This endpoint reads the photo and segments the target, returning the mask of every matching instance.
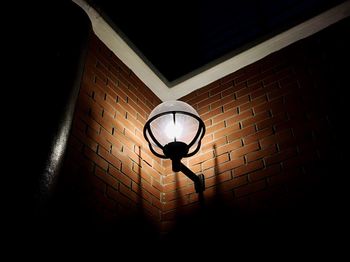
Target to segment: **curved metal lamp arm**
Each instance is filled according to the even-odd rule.
[[[174,172],[178,172],[180,171],[183,173],[190,179],[194,182],[196,193],[200,193],[204,191],[205,189],[205,183],[204,176],[203,174],[197,175],[181,162],[180,159],[173,159],[172,162],[172,169]]]

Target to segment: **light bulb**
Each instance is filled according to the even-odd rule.
[[[181,136],[182,132],[183,129],[181,125],[177,123],[169,122],[171,123],[168,123],[165,129],[165,132],[168,138],[173,140],[175,141]]]

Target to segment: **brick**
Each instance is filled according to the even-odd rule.
[[[95,121],[89,116],[85,114],[81,114],[80,112],[76,112],[76,116],[84,121],[88,127],[88,128],[93,130],[97,133],[99,134],[101,129],[101,125],[99,124]]]
[[[244,138],[243,140],[245,145],[252,143],[256,141],[258,141],[263,138],[267,137],[273,134],[273,132],[272,128],[269,128],[262,130],[255,133]]]
[[[116,111],[114,106],[107,102],[108,101],[103,98],[105,97],[101,98],[100,96],[95,95],[94,98],[95,101],[103,108],[104,112],[105,113],[109,113],[112,117],[114,116]]]
[[[222,124],[220,125],[221,129],[217,128],[216,128],[211,131],[215,132],[214,135],[214,139],[219,139],[220,137],[227,136],[230,134],[235,133],[236,130],[240,130],[236,132],[241,132],[240,128],[239,123],[231,124],[231,126],[225,127],[224,122],[222,122],[223,124],[220,123],[216,125]]]
[[[92,161],[104,170],[107,170],[108,166],[108,162],[104,160],[104,159],[97,155],[97,153],[96,153],[87,147],[85,147],[84,150],[84,155],[89,159]]]
[[[99,134],[92,130],[93,129],[88,128],[87,131],[87,135],[98,144],[98,145],[103,147],[104,148],[109,151],[112,145],[111,143],[107,141],[103,135]],[[109,133],[104,130],[105,129],[101,129],[107,133]],[[96,151],[95,149],[94,151]]]
[[[156,161],[153,161],[153,166],[152,164],[154,171],[155,169],[158,173],[162,174],[164,171],[164,167]],[[159,175],[157,175],[157,179],[159,180]]]
[[[151,183],[151,178],[152,178],[159,182],[160,180],[160,175],[157,171],[146,164],[142,164],[142,166],[139,170],[139,175],[148,182]]]
[[[165,185],[176,181],[176,176],[175,172],[171,171],[172,173],[165,176],[163,176],[163,184]]]
[[[107,101],[111,102],[111,105],[116,106],[117,102],[117,98],[118,99],[120,94],[118,94],[118,90],[116,85],[110,82],[103,88],[102,89],[107,95],[106,100],[108,96],[110,98]]]
[[[264,157],[267,157],[271,155],[277,151],[277,149],[275,145],[270,146],[272,147],[268,147],[262,150],[257,151],[248,153],[245,157],[248,163]]]
[[[100,79],[103,83],[107,83],[107,75],[103,74],[105,73],[101,71],[103,70],[98,70],[97,66],[92,68],[87,69],[90,70],[93,72],[94,76]]]
[[[96,165],[95,171],[95,175],[109,185],[117,189],[119,184],[117,179],[116,179],[105,171],[97,166]]]
[[[222,154],[222,155],[215,157],[202,163],[202,170],[206,170],[207,169],[218,165],[226,162],[230,160],[228,154]]]
[[[150,155],[146,153],[147,152],[143,150],[142,151],[140,147],[135,147],[134,151],[137,156],[139,157],[145,162],[149,165],[152,166],[153,160],[153,159]]]
[[[106,117],[102,117],[102,115],[94,110],[94,108],[91,112],[91,115],[93,119],[110,133],[112,133],[112,129],[115,128],[119,128],[119,129],[123,128],[119,125],[114,125],[112,124],[113,120],[114,119],[107,115],[104,116]]]
[[[266,182],[263,180],[253,183],[247,185],[236,189],[234,191],[235,195],[237,198],[248,195],[249,194],[259,191],[265,188],[266,186]]]
[[[135,133],[135,129],[136,129],[135,125],[132,120],[132,118],[133,117],[129,116],[130,119],[127,119],[123,116],[119,114],[116,114],[114,120],[112,121],[116,122],[124,128],[126,128],[132,132],[130,133]],[[141,131],[143,128],[142,126]],[[125,129],[120,130],[121,131]],[[125,134],[125,131],[124,132]]]
[[[235,100],[234,99],[233,95],[229,95],[225,97],[224,97],[217,101],[210,104],[210,106],[212,110],[218,108],[219,108],[226,105],[227,104],[228,104]]]
[[[210,89],[210,96],[211,96],[222,93],[224,91],[231,87],[233,87],[233,84],[231,80],[230,82],[225,85],[221,84],[218,86]]]
[[[264,163],[260,160],[256,160],[258,161],[252,162],[247,164],[236,168],[233,173],[234,177],[242,176],[243,175],[264,167]]]
[[[158,199],[160,199],[160,191],[147,182],[143,180],[141,182],[141,187],[143,188]]]
[[[226,144],[222,145],[224,146],[219,146],[214,148],[214,151],[216,155],[220,155],[225,153],[229,153],[231,151],[236,150],[242,146],[242,144],[241,140],[236,140],[236,141]]]
[[[211,106],[207,105],[203,107],[201,107],[201,108],[196,110],[197,112],[200,116],[209,112],[210,111],[210,107]]]
[[[240,177],[231,179],[231,180],[226,181],[221,185],[220,186],[220,190],[224,191],[228,191],[239,187],[244,185],[248,183],[247,176],[242,176]]]
[[[215,185],[219,184],[232,179],[231,171],[226,171],[226,172],[213,176],[205,180],[205,184],[206,188],[211,187]]]
[[[193,185],[189,185],[184,187],[178,189],[178,190],[170,192],[165,193],[163,199],[163,201],[168,202],[178,198],[183,197],[190,194],[195,192],[194,186]]]
[[[137,103],[130,99],[129,99],[127,103],[134,109],[136,110],[136,112],[145,118],[147,118],[147,114],[148,115]]]
[[[256,83],[256,82],[260,82],[267,77],[271,75],[271,74],[275,71],[271,69],[260,73],[257,75],[249,79],[248,79],[247,83],[248,85],[252,85]]]
[[[116,150],[117,148],[120,152],[122,150],[123,146],[123,144],[114,136],[108,132],[104,129],[102,129],[100,135],[99,141],[102,142],[102,140],[104,140],[108,143],[107,144],[103,143],[99,143],[104,146],[105,149],[109,149],[111,144]]]
[[[207,128],[212,125],[212,121],[213,120],[209,119],[205,121],[204,120],[204,124],[206,128]]]
[[[193,106],[194,105],[200,102],[209,97],[209,92],[205,92],[201,93],[201,94],[194,97],[188,100],[187,99],[187,103]]]
[[[255,84],[254,84],[246,87],[236,92],[236,96],[237,98],[247,95],[260,88],[262,88],[262,83],[260,82]]]
[[[163,185],[159,182],[155,180],[152,180],[152,186],[159,190],[161,192],[163,192]]]
[[[126,128],[124,134],[121,134],[124,136],[123,139],[128,141],[125,141],[125,143],[128,143],[128,147],[132,152],[134,149],[134,147],[142,146],[144,148],[149,148],[148,144],[143,136],[143,132],[140,131],[136,129],[135,132],[132,132],[127,129]],[[160,161],[158,158],[156,159]]]
[[[253,115],[251,110],[250,110],[240,113],[237,115],[226,120],[226,125],[229,126],[230,126],[247,118],[248,118]]]
[[[202,174],[204,175],[205,179],[207,179],[211,177],[216,175],[217,174],[216,167],[211,168],[206,170],[203,170]]]
[[[234,109],[229,110],[223,113],[218,114],[211,119],[214,122],[212,123],[217,123],[230,118],[237,115],[238,113],[236,109]]]
[[[134,163],[132,165],[132,169],[133,179],[135,182],[139,184],[141,182],[141,178],[149,183],[152,183],[152,177],[148,171],[147,167],[148,168],[154,172],[154,170],[147,164],[142,163],[142,164],[141,168],[138,164]],[[132,172],[130,171],[132,170],[128,170],[128,173]]]
[[[127,176],[124,174],[119,170],[111,166],[110,165],[108,172],[110,174],[115,178],[126,186],[130,188],[131,188],[131,179]]]
[[[136,172],[131,166],[131,165],[130,161],[126,160],[124,161],[122,161],[121,171],[132,180],[135,182],[139,184],[141,180],[141,177],[145,177],[147,180],[147,174],[141,174],[140,172]],[[152,179],[148,178],[150,182],[150,180]]]
[[[221,86],[222,85],[229,84],[229,85],[233,85],[233,82],[236,77],[237,79],[237,72],[233,73],[232,73],[218,80]]]
[[[191,170],[195,173],[203,172],[202,171],[200,165],[196,165],[192,167]]]
[[[120,132],[115,130],[113,134],[114,137],[121,143],[125,146],[127,146],[130,150],[134,150],[134,146],[135,144],[133,140],[129,137],[125,136],[124,134]]]
[[[281,132],[280,132],[268,137],[266,137],[260,140],[260,144],[262,149],[263,149],[270,146],[270,145],[277,144],[290,140],[292,140],[292,134],[290,130],[286,130]]]
[[[214,150],[222,145],[224,145],[228,142],[227,141],[226,137],[222,137],[216,140],[212,140],[209,142],[205,142],[202,140],[201,152],[205,152],[209,150]]]
[[[220,93],[212,96],[207,97],[209,98],[203,100],[199,102],[198,101],[197,108],[199,109],[211,104],[221,99],[221,95]]]
[[[269,100],[271,100],[282,97],[292,92],[293,91],[287,88],[279,88],[281,89],[276,89],[272,91],[270,91],[267,95]]]
[[[232,86],[230,86],[226,89],[221,92],[222,97],[230,96],[231,94],[231,96],[234,95],[235,89],[235,87],[231,85]]]
[[[143,199],[149,202],[152,202],[152,198],[151,194],[150,194],[134,182],[133,181],[131,186],[132,190],[128,188],[122,184],[120,184],[120,189],[119,189],[121,193],[132,200],[136,203],[140,204],[144,203]]]
[[[256,141],[256,143],[252,143],[243,147],[237,149],[232,151],[230,155],[230,158],[233,159],[237,158],[252,152],[257,150],[259,149],[259,145]]]
[[[243,70],[244,69],[240,69],[245,73],[242,73],[237,77],[234,79],[234,84],[236,85],[242,82],[247,80],[248,76],[246,74]]]
[[[94,140],[87,136],[87,134],[76,128],[73,128],[72,132],[73,136],[75,136],[77,140],[81,142],[83,144],[90,148],[92,151],[96,152],[98,144]]]
[[[290,67],[290,62],[297,58],[273,54],[261,61],[227,76],[188,95],[180,100],[190,100],[191,104],[197,108],[209,131],[203,140],[200,153],[182,161],[196,172],[204,171],[207,189],[203,195],[208,200],[212,197],[220,197],[223,191],[231,199],[226,201],[234,205],[239,202],[247,208],[250,198],[257,209],[259,204],[274,198],[273,188],[288,188],[292,192],[302,177],[301,169],[307,173],[319,160],[316,150],[326,150],[323,140],[327,139],[329,132],[319,119],[323,119],[327,113],[327,101],[321,100],[324,91],[320,85],[316,96],[309,83],[313,84],[304,66]],[[91,184],[96,196],[96,203],[103,206],[97,208],[125,212],[143,207],[146,216],[151,216],[154,221],[159,221],[161,215],[164,220],[175,219],[178,214],[190,214],[190,210],[199,206],[199,197],[194,191],[193,182],[181,173],[175,175],[172,171],[170,161],[158,159],[151,154],[142,135],[143,126],[151,110],[161,102],[138,78],[95,37],[91,44],[95,51],[90,52],[77,105],[69,148],[72,165],[81,173],[89,176],[87,183]],[[234,179],[235,174],[241,175]],[[94,170],[94,175],[88,174]]]
[[[120,159],[122,163],[127,163],[129,161],[128,157],[124,154],[123,153],[120,149],[121,148],[119,148],[112,146],[111,150],[111,154],[113,155],[119,159]]]
[[[249,180],[253,182],[257,181],[258,180],[264,179],[264,178],[272,176],[278,174],[280,171],[280,166],[279,164],[275,164],[275,165],[268,166],[267,168],[260,170],[254,172],[249,174]]]
[[[173,191],[178,189],[184,187],[191,185],[193,185],[193,183],[190,179],[183,175],[181,175],[180,173],[175,176],[175,181],[164,185],[164,189],[163,193],[165,193]]]
[[[250,135],[254,133],[255,133],[255,128],[254,126],[251,126],[244,128],[240,130],[230,133],[227,137],[228,142],[231,142],[238,139],[241,139]]]
[[[244,83],[236,84],[235,83],[234,87],[233,91],[235,95],[236,98],[241,97],[245,94],[242,93],[247,89],[247,85],[246,82],[242,82]]]
[[[271,92],[279,88],[279,84],[277,83],[273,83],[269,85],[266,85],[261,89],[256,90],[250,94],[251,99],[254,100],[260,97],[261,96],[265,95],[269,92]]]
[[[261,130],[271,126],[274,126],[278,124],[287,120],[287,114],[284,112],[283,112],[279,114],[274,116],[273,117],[262,121],[258,123],[256,123],[257,130]]]
[[[152,196],[152,201],[151,201],[153,206],[154,206],[160,211],[162,207],[162,201],[161,203],[160,199],[158,199]],[[163,195],[163,193],[160,194]]]
[[[256,106],[253,108],[255,114],[257,114],[268,110],[272,110],[273,114],[276,110],[276,112],[286,111],[284,109],[283,98],[279,98]]]
[[[117,111],[121,116],[126,117],[127,115],[131,115],[133,118],[137,118],[137,116],[138,112],[122,99],[119,99],[118,102],[116,102],[115,106]]]
[[[262,112],[256,115],[253,115],[253,117],[249,117],[248,119],[242,121],[242,123],[241,123],[243,128],[248,126],[256,124],[264,120],[268,120],[266,119],[270,118],[270,114],[269,111],[264,111],[266,112]]]
[[[266,96],[262,96],[258,98],[253,101],[251,101],[240,106],[239,107],[239,111],[242,112],[246,110],[250,110],[255,107],[260,105],[264,105],[265,104],[267,100]]]
[[[125,196],[130,199],[134,202],[138,204],[142,202],[142,198],[146,199],[147,201],[151,201],[151,197],[150,194],[144,191],[134,183],[132,185],[132,190],[122,184],[120,184],[120,186],[119,191]],[[136,189],[135,187],[136,185]]]
[[[95,110],[96,113],[101,114],[103,110],[103,108],[96,103],[91,97],[85,94],[83,94],[79,96],[77,100],[77,108],[81,109],[79,110],[87,111],[91,108]]]
[[[233,99],[232,101],[227,104],[223,106],[225,112],[226,111],[227,111],[233,108],[237,108],[249,102],[249,96],[247,95],[237,99]]]
[[[124,147],[123,150],[123,154],[125,155],[134,162],[138,164],[139,165],[141,165],[141,160],[139,156],[132,150],[131,150],[126,147]]]
[[[244,164],[244,160],[242,156],[241,158],[235,159],[225,163],[217,166],[216,169],[217,173],[222,173],[228,170],[231,170],[240,166]]]
[[[294,157],[297,153],[297,152],[296,148],[290,148],[288,149],[278,153],[271,156],[266,157],[264,158],[264,162],[265,162],[267,166],[271,165],[275,163],[279,163],[287,159]]]
[[[213,117],[218,115],[222,113],[223,112],[222,107],[218,107],[218,108],[212,110],[207,113],[200,115],[202,120],[205,121],[212,118]]]
[[[222,122],[220,122],[207,128],[206,129],[206,134],[210,134],[218,131],[219,130],[223,130],[221,129],[225,128],[225,124],[223,120]],[[217,137],[214,136],[215,140]]]
[[[214,155],[212,151],[210,151],[203,154],[201,154],[191,157],[189,160],[189,165],[192,166],[196,164],[202,163],[203,162],[214,157]]]

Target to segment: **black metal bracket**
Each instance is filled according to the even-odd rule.
[[[182,163],[181,163],[180,159],[172,159],[172,169],[174,172],[178,172],[180,171],[183,173],[190,179],[194,182],[196,193],[200,193],[204,191],[205,189],[205,182],[204,175],[202,174],[197,175],[186,166]]]

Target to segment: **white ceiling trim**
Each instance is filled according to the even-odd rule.
[[[180,98],[227,75],[259,60],[266,56],[283,48],[299,40],[307,37],[349,16],[350,16],[350,0],[347,1],[327,11],[269,39],[204,71],[170,88],[149,68],[147,64],[143,61],[96,11],[83,0],[72,0],[84,10],[90,18],[94,32],[109,49],[139,77],[162,101],[175,100]]]

